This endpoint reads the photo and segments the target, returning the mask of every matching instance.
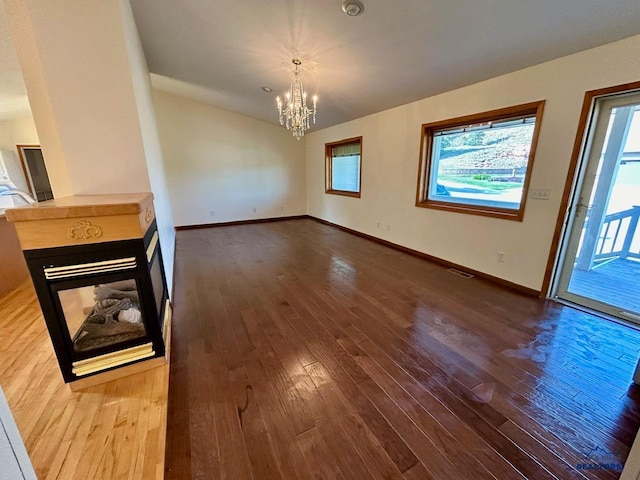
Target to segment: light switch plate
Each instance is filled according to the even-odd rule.
[[[531,189],[530,194],[530,198],[540,200],[549,200],[551,195],[551,190],[549,189]]]

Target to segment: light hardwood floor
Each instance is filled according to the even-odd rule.
[[[39,479],[108,479],[112,480],[137,479],[163,479],[168,385],[168,365],[74,393],[63,382],[32,285],[27,282],[0,300],[0,381]]]

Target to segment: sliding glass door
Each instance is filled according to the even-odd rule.
[[[595,101],[591,125],[585,145],[582,162],[568,223],[568,237],[563,250],[558,279],[555,288],[555,297],[615,316],[640,323],[640,231],[638,227],[640,215],[640,93],[634,92],[599,98]]]

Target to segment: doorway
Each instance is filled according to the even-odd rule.
[[[47,171],[41,149],[40,145],[17,145],[19,155],[23,170],[29,186],[30,192],[35,199],[39,202],[47,200],[53,199],[53,194]]]
[[[556,274],[553,296],[562,300],[626,320],[640,323],[640,188],[640,92],[636,90],[606,95],[594,99],[581,157],[579,161],[574,189]]]

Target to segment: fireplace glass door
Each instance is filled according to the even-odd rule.
[[[106,348],[136,340],[145,337],[147,333],[142,311],[137,283],[134,278],[105,283],[98,283],[72,288],[58,290],[57,292],[64,319],[71,341],[72,351],[78,356],[102,350]]]
[[[68,383],[84,377],[149,359],[162,357],[166,354],[164,330],[171,311],[168,306],[166,283],[163,276],[161,252],[154,221],[143,238],[37,250],[24,252],[39,299],[47,326],[64,379]]]

